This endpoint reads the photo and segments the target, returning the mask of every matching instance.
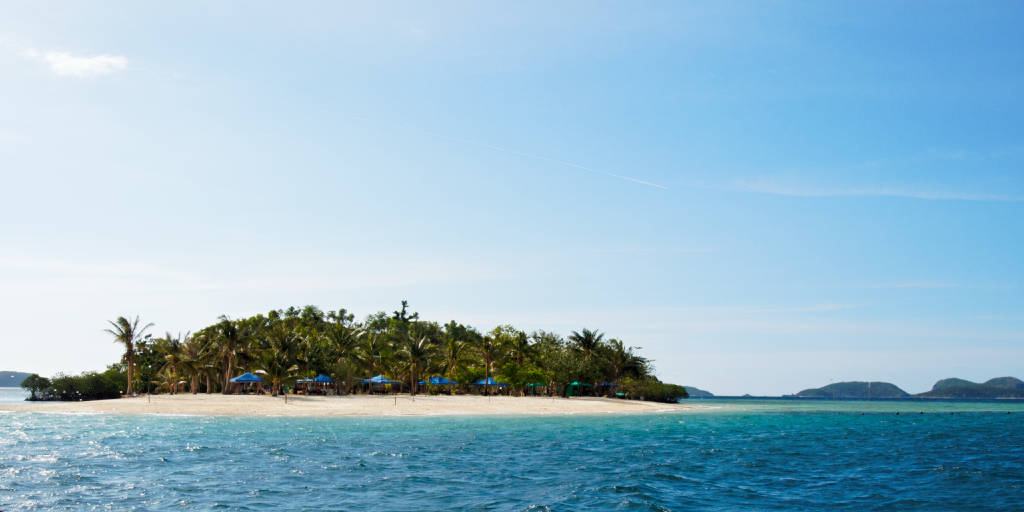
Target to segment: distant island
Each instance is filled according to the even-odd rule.
[[[710,398],[714,397],[713,393],[691,386],[684,386],[684,387],[690,398]]]
[[[834,383],[820,388],[806,389],[792,396],[803,398],[834,399],[880,399],[907,398],[912,396],[893,384],[885,382],[868,382],[855,381]]]
[[[0,371],[0,387],[20,387],[22,383],[31,373],[12,371]]]
[[[884,399],[917,398],[988,399],[1015,398],[1024,398],[1024,381],[1013,377],[998,377],[982,383],[977,383],[957,378],[949,378],[938,381],[930,391],[913,395],[906,392],[893,384],[885,382],[862,382],[858,381],[834,383],[820,388],[807,389],[787,397],[825,399]]]
[[[977,383],[957,378],[949,378],[938,381],[930,391],[915,396],[925,398],[1024,398],[1024,381],[1013,377],[1001,377],[991,379],[983,383]]]

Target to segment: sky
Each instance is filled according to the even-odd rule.
[[[1024,377],[1024,193],[1024,7],[1015,2],[646,2],[398,2],[380,3],[172,2],[5,2],[0,11],[0,368],[51,374],[103,369],[121,354],[103,328],[121,314],[155,323],[154,334],[195,331],[222,316],[242,317],[292,305],[351,310],[359,316],[396,309],[403,298],[427,320],[457,320],[487,331],[500,324],[565,333],[585,327],[600,330],[653,358],[660,379],[725,394],[780,395],[844,380],[881,380],[920,393],[942,378]]]

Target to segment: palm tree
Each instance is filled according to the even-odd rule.
[[[295,332],[280,325],[272,329],[264,339],[265,348],[259,351],[257,358],[258,369],[253,373],[264,375],[272,383],[272,396],[278,396],[281,385],[286,381],[298,375],[299,367],[294,363],[297,350],[300,342],[299,337]]]
[[[482,336],[480,341],[479,350],[480,355],[483,359],[485,371],[485,377],[484,394],[489,395],[489,382],[493,365],[500,358],[502,349],[501,344],[494,338],[490,336]]]
[[[156,340],[155,351],[162,356],[165,362],[159,373],[162,373],[168,376],[173,376],[173,380],[169,377],[165,380],[168,384],[168,391],[172,394],[177,393],[177,386],[181,376],[182,363],[184,359],[182,349],[183,345],[182,338],[180,334],[176,337],[167,332],[164,337]],[[185,336],[187,340],[190,336],[188,333]]]
[[[221,315],[217,330],[217,340],[218,350],[220,358],[223,362],[223,384],[222,393],[228,394],[230,389],[230,379],[234,364],[235,357],[242,347],[242,338],[236,323],[230,320],[226,315]]]
[[[360,343],[353,352],[353,356],[358,360],[367,372],[368,378],[372,378],[378,372],[378,365],[381,365],[381,372],[383,375],[383,356],[382,352],[383,348],[382,335],[369,330],[362,330],[359,334]],[[370,389],[372,394],[372,383]]]
[[[525,332],[518,332],[512,339],[510,342],[510,349],[512,354],[515,359],[517,365],[522,366],[525,359],[529,356],[532,347]]]
[[[409,371],[411,395],[415,395],[417,391],[417,379],[418,373],[427,363],[428,357],[433,348],[433,343],[428,337],[424,336],[418,338],[411,333],[407,333],[404,342],[400,348],[402,357],[407,361]]]
[[[599,347],[605,335],[596,330],[594,331],[584,328],[582,332],[572,331],[572,334],[567,338],[576,345],[576,348],[582,352],[585,359],[590,359],[594,351]]]
[[[621,377],[625,375],[630,375],[637,377],[643,374],[646,369],[648,361],[644,358],[639,356],[634,353],[635,347],[625,347],[622,341],[615,339],[609,341],[610,350],[608,357],[608,361],[613,373],[613,381],[617,386]]]
[[[470,331],[463,326],[453,321],[445,326],[442,358],[445,373],[447,373],[448,379],[454,381],[455,374],[459,365],[465,362],[467,345],[466,341],[469,337]],[[455,391],[454,386],[450,386],[450,391],[452,395]]]
[[[125,348],[125,354],[124,359],[127,365],[127,384],[126,395],[133,395],[133,386],[135,355],[135,345],[143,336],[146,331],[155,324],[149,323],[139,329],[139,319],[137,315],[133,322],[122,316],[115,321],[109,321],[113,328],[104,330],[114,337],[115,342],[123,344]]]
[[[346,387],[350,387],[352,379],[352,365],[350,359],[355,359],[355,352],[357,348],[358,341],[362,335],[362,331],[342,322],[338,322],[330,324],[326,331],[327,338],[331,346],[334,349],[338,364],[343,367],[345,374],[344,382]]]

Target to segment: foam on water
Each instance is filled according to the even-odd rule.
[[[6,432],[0,453],[0,510],[71,510],[112,508],[120,510],[209,509],[240,510],[400,510],[423,509],[468,510],[817,510],[825,509],[854,510],[997,510],[1024,509],[1024,405],[1012,403],[833,403],[811,401],[787,404],[727,400],[702,402],[713,406],[696,413],[669,413],[652,415],[547,417],[291,418],[56,415],[19,412],[0,416],[0,431]]]

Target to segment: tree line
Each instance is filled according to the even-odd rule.
[[[563,394],[574,381],[584,393],[622,393],[631,398],[671,401],[687,396],[684,387],[661,383],[655,376],[652,361],[639,355],[636,348],[586,327],[565,337],[546,331],[525,332],[507,324],[486,332],[452,321],[445,324],[422,320],[403,300],[399,309],[391,313],[377,312],[358,322],[346,309],[325,312],[314,306],[276,310],[242,319],[221,316],[217,322],[191,333],[155,337],[149,330],[153,326],[120,316],[107,331],[125,350],[123,358],[104,373],[113,381],[121,374],[128,395],[138,392],[195,393],[229,393],[235,390],[229,379],[245,371],[259,374],[275,396],[298,379],[324,374],[332,377],[334,390],[339,394],[360,393],[363,380],[378,375],[386,376],[414,395],[423,391],[419,381],[438,375],[457,382],[463,392],[471,382],[490,379],[505,384],[506,393],[527,394],[531,384],[542,388],[546,394]],[[486,385],[481,392],[492,393],[494,388]],[[36,390],[44,396],[45,388]]]

